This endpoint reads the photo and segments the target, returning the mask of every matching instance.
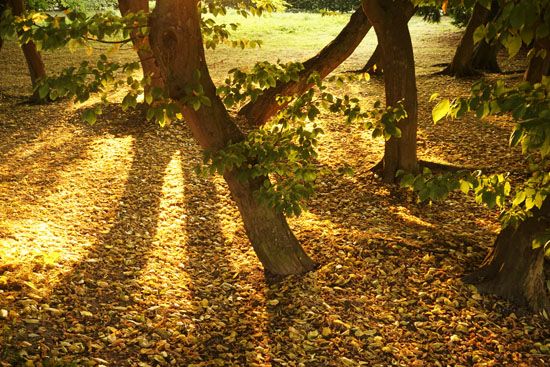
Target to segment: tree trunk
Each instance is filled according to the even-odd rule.
[[[35,87],[38,80],[42,78],[46,77],[46,73],[44,64],[42,58],[35,45],[31,40],[21,46],[27,63],[30,75],[33,88]],[[23,0],[10,0],[9,5],[11,6],[13,15],[18,16],[22,15],[24,13],[25,9]],[[33,101],[39,101],[38,91],[34,90],[32,98]]]
[[[382,75],[383,73],[382,51],[379,44],[363,68],[357,72],[368,73],[371,75]],[[410,11],[409,21],[416,11],[415,7],[411,13]]]
[[[408,26],[409,17],[407,15],[414,10],[412,3],[406,0],[398,0],[391,2],[385,2],[381,0],[363,0],[363,7],[377,34],[378,42],[382,51],[386,99],[386,106],[396,106],[398,102],[403,101],[408,117],[398,122],[397,126],[401,131],[401,138],[390,138],[385,144],[385,151],[383,161],[383,178],[385,182],[394,182],[396,171],[401,170],[412,172],[417,170],[416,138],[417,130],[417,95],[413,49]]]
[[[200,71],[200,82],[206,95],[211,101],[211,107],[201,107],[197,111],[181,102],[180,106],[185,119],[194,136],[203,148],[215,151],[232,143],[240,141],[245,137],[230,117],[222,102],[216,94],[216,89],[210,77],[205,58],[200,27],[200,16],[197,10],[198,0],[159,0],[151,18],[150,42],[170,97],[177,101],[181,101],[186,97],[188,88],[197,84],[195,77]],[[233,197],[237,204],[244,222],[245,229],[257,255],[267,271],[274,274],[283,275],[302,273],[314,269],[315,263],[305,254],[298,241],[291,231],[283,215],[272,208],[258,202],[254,195],[266,177],[247,181],[237,180],[238,172],[232,171],[224,175]]]
[[[483,40],[475,48],[474,53],[472,57],[472,69],[477,70],[493,73],[501,73],[502,71],[499,66],[497,60],[498,46],[497,42],[490,44]]]
[[[535,50],[536,51],[529,63],[529,65],[524,75],[524,80],[528,81],[533,84],[541,82],[543,76],[546,76],[550,74],[550,38],[546,38],[544,39],[536,41]],[[541,51],[545,50],[545,55],[536,55]]]
[[[155,87],[164,88],[164,82],[162,79],[160,71],[153,54],[150,49],[148,37],[140,36],[137,31],[133,31],[131,34],[132,41],[141,63],[144,77],[149,75],[151,78],[151,83],[149,87],[147,87],[145,92],[147,93],[149,88]],[[136,13],[140,11],[147,13],[149,13],[149,0],[118,0],[120,13],[124,16],[130,13]]]
[[[493,249],[480,269],[464,278],[465,282],[476,285],[480,292],[495,294],[522,305],[526,305],[537,311],[547,309],[550,305],[550,301],[545,282],[544,265],[544,251],[543,246],[533,250],[532,243],[534,238],[550,227],[550,198],[546,198],[541,210],[535,210],[533,216],[520,223],[517,228],[510,226],[502,230],[496,240]]]
[[[472,14],[460,43],[456,51],[451,64],[441,73],[448,75],[459,77],[470,76],[477,74],[472,64],[474,52],[474,41],[473,36],[476,29],[480,26],[487,23],[490,15],[490,11],[478,3],[476,3],[473,10]]]
[[[7,6],[7,0],[0,0],[0,19]],[[3,44],[3,40],[1,36],[0,38],[0,51],[1,51]]]
[[[245,117],[248,123],[252,126],[261,126],[279,111],[287,105],[280,105],[277,100],[277,95],[288,96],[299,95],[304,93],[313,86],[313,83],[308,83],[309,76],[314,72],[318,72],[322,79],[325,77],[349,57],[361,42],[370,29],[372,27],[360,6],[352,15],[349,22],[335,39],[324,48],[314,57],[304,62],[304,69],[300,74],[298,80],[285,83],[279,83],[274,87],[266,90],[256,99],[246,104],[239,112],[240,115]]]

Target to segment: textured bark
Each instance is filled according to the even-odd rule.
[[[541,81],[543,76],[550,75],[550,38],[546,38],[542,40],[537,40],[535,47],[536,52],[530,61],[527,69],[524,76],[525,80],[533,84]],[[541,50],[545,50],[546,52],[545,58],[536,54]]]
[[[248,123],[253,126],[261,126],[285,106],[278,103],[277,96],[290,96],[302,94],[312,87],[313,83],[308,83],[309,76],[314,72],[318,72],[322,79],[336,68],[351,55],[367,34],[371,27],[367,19],[360,6],[352,15],[349,22],[335,39],[324,48],[314,57],[304,62],[304,70],[301,72],[297,81],[291,81],[287,83],[278,83],[275,87],[268,89],[255,100],[248,103],[238,113],[245,117]]]
[[[186,88],[196,83],[195,77],[197,69],[201,74],[200,81],[206,96],[211,100],[211,107],[202,107],[196,111],[182,103],[180,105],[182,113],[194,136],[203,148],[215,151],[232,142],[238,142],[245,137],[230,117],[222,102],[216,94],[216,89],[210,77],[205,58],[200,28],[200,17],[197,10],[198,0],[159,0],[151,18],[150,42],[170,97],[179,102],[186,96]],[[316,265],[306,254],[291,231],[283,214],[257,201],[254,194],[266,178],[244,181],[237,180],[238,172],[225,172],[224,177],[242,216],[246,231],[257,255],[267,271],[274,274],[283,275],[302,273],[313,269]]]
[[[27,63],[32,84],[33,88],[35,87],[38,80],[42,78],[46,77],[45,65],[44,64],[41,55],[37,50],[35,45],[31,40],[25,44],[21,46]],[[10,0],[8,4],[12,9],[12,13],[17,16],[21,15],[25,12],[25,8],[23,0]],[[38,102],[39,98],[38,91],[34,91],[32,99]]]
[[[478,3],[476,3],[473,10],[472,14],[460,43],[456,51],[452,61],[446,69],[441,73],[449,75],[460,77],[476,75],[477,73],[472,64],[474,52],[474,41],[473,36],[476,29],[480,26],[487,23],[490,16],[490,11]]]
[[[497,60],[498,46],[497,42],[490,44],[483,40],[475,47],[474,53],[472,57],[472,68],[475,70],[483,71],[491,73],[501,73],[502,71],[499,66]]]
[[[409,15],[414,9],[412,3],[406,0],[398,0],[391,2],[386,2],[382,0],[363,0],[363,7],[376,32],[379,44],[382,51],[386,99],[386,106],[395,106],[399,101],[403,101],[408,117],[398,122],[397,126],[401,131],[401,139],[392,138],[385,142],[382,175],[385,182],[394,182],[396,172],[401,169],[410,172],[416,171],[418,166],[416,150],[417,118],[417,95],[414,58],[412,44],[408,27]]]
[[[382,50],[378,44],[375,50],[363,68],[357,71],[364,73],[368,73],[372,75],[379,75],[383,74]],[[408,16],[410,20],[416,11],[414,7]],[[411,8],[406,8],[409,9]]]
[[[142,37],[135,30],[131,34],[132,41],[136,50],[141,63],[144,76],[151,76],[151,83],[150,87],[155,87],[164,88],[164,82],[162,79],[160,71],[153,54],[150,49],[148,37]],[[147,13],[149,13],[149,0],[119,0],[118,3],[120,12],[123,16],[132,13],[136,13],[140,11]]]
[[[510,226],[502,230],[495,242],[493,249],[480,269],[464,278],[466,282],[476,285],[480,292],[485,293],[495,294],[521,305],[526,305],[537,311],[544,309],[548,310],[550,301],[545,282],[544,265],[544,251],[542,247],[532,249],[532,242],[535,237],[550,227],[550,199],[546,198],[541,210],[535,210],[533,216],[524,221],[516,228]]]

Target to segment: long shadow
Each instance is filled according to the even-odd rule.
[[[75,133],[71,130],[70,125],[65,125],[59,120],[65,120],[68,114],[65,112],[62,104],[58,104],[46,110],[42,107],[31,106],[19,107],[18,114],[25,114],[25,116],[9,115],[9,111],[15,107],[10,101],[5,107],[5,111],[0,112],[0,163],[13,163],[15,169],[22,175],[28,174],[34,162],[47,155],[53,156],[49,161],[65,159],[67,154],[62,154],[65,152],[74,151],[76,155],[83,150],[91,137],[87,136],[80,136],[59,146],[52,148],[45,140],[49,138],[56,138],[55,136],[41,136],[48,131],[53,135],[57,127],[67,133]],[[55,166],[61,166],[64,162],[47,162]],[[16,155],[17,149],[24,145],[27,147]],[[76,145],[82,149],[74,149]],[[78,118],[73,115],[68,118]],[[39,148],[34,147],[41,144]]]
[[[184,152],[182,166],[185,186],[185,209],[188,216],[184,228],[188,238],[187,245],[188,260],[186,267],[192,281],[192,298],[197,306],[193,329],[189,331],[197,339],[189,347],[191,351],[183,360],[181,366],[193,363],[203,363],[209,366],[221,361],[227,365],[244,366],[262,363],[263,353],[256,348],[266,348],[265,332],[261,329],[256,329],[258,324],[264,324],[265,314],[258,312],[264,302],[264,280],[261,266],[250,249],[250,245],[242,229],[235,204],[229,199],[226,193],[219,192],[212,179],[198,177],[191,169],[200,161],[188,156],[189,152]],[[228,225],[234,224],[240,228],[228,236],[224,232],[235,228],[224,229],[222,222]]]
[[[166,167],[175,151],[175,143],[169,143],[158,137],[155,128],[145,128],[131,119],[143,119],[135,114],[114,129],[115,134],[130,134],[134,139],[133,149],[134,155],[122,197],[111,205],[117,206],[116,217],[108,232],[99,236],[97,243],[89,248],[87,256],[62,278],[47,300],[41,300],[51,311],[51,318],[45,313],[35,313],[40,319],[37,323],[22,322],[13,326],[21,331],[0,350],[0,356],[13,359],[15,365],[22,363],[21,352],[41,355],[41,360],[57,357],[67,362],[80,361],[79,357],[125,360],[138,353],[141,347],[138,340],[131,344],[117,343],[116,336],[118,330],[134,327],[137,333],[149,327],[133,309],[140,301],[141,288],[136,280],[145,264],[156,233],[164,172]],[[30,317],[29,304],[39,304],[24,296],[10,305],[24,316]],[[96,130],[101,131],[102,127],[95,126]],[[109,223],[105,221],[106,228]]]

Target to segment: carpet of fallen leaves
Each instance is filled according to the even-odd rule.
[[[380,182],[368,169],[382,157],[382,142],[370,140],[370,134],[325,115],[326,134],[321,144],[319,162],[329,167],[348,162],[355,170],[354,177],[324,176],[318,181],[319,191],[304,215],[290,220],[292,228],[312,257],[321,264],[318,270],[300,277],[290,277],[274,284],[268,283],[247,240],[237,211],[221,178],[199,178],[192,170],[200,161],[199,150],[185,126],[178,123],[163,129],[144,122],[140,111],[125,113],[111,106],[93,127],[81,122],[75,106],[65,101],[39,106],[25,104],[28,83],[23,61],[14,43],[7,43],[0,54],[0,321],[0,366],[531,366],[543,366],[550,362],[550,334],[548,320],[496,298],[482,296],[459,279],[481,263],[499,228],[496,214],[458,195],[443,203],[419,204],[410,193]],[[444,97],[466,93],[472,81],[430,75],[439,69],[430,65],[448,60],[460,34],[438,38],[426,32],[416,44],[420,106],[419,154],[423,159],[495,171],[522,170],[521,156],[505,146],[512,124],[504,119],[480,121],[473,118],[433,126],[430,117],[429,95],[438,90]],[[373,100],[383,95],[380,79],[348,84],[344,90]],[[507,71],[518,67],[502,59]],[[511,73],[505,77],[516,81],[520,75]]]

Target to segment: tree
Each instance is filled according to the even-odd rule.
[[[546,198],[541,207],[534,210],[531,216],[515,226],[510,224],[500,232],[495,241],[493,249],[484,261],[480,269],[464,278],[465,282],[476,285],[480,292],[495,294],[520,304],[530,306],[537,310],[550,309],[550,300],[546,286],[544,269],[545,255],[544,247],[541,243],[537,248],[532,245],[538,238],[543,237],[550,226],[550,200]]]
[[[362,4],[365,12],[376,32],[381,51],[383,63],[386,98],[386,106],[395,107],[402,101],[407,117],[397,122],[397,127],[400,132],[399,137],[393,137],[386,141],[383,162],[383,171],[382,175],[385,182],[393,182],[397,171],[402,170],[410,172],[416,171],[418,166],[416,148],[417,118],[417,96],[414,57],[411,38],[408,27],[409,15],[414,12],[414,6],[410,1],[400,0],[389,2],[384,2],[380,0],[365,0]]]
[[[206,64],[200,25],[200,17],[197,11],[198,0],[160,0],[152,15],[151,22],[150,41],[162,74],[165,80],[169,96],[179,104],[185,120],[190,127],[196,139],[204,148],[214,150],[225,147],[231,142],[238,142],[244,140],[244,135],[230,117],[223,103],[217,95]],[[255,191],[259,190],[267,177],[244,180],[239,179],[239,169],[225,172],[224,177],[237,204],[244,222],[246,231],[257,254],[266,269],[276,274],[288,274],[301,273],[313,269],[316,264],[305,254],[282,214],[255,199]],[[205,95],[210,101],[210,107],[194,109],[185,103],[187,86],[200,83]]]
[[[528,164],[528,179],[513,188],[508,176],[503,174],[483,175],[479,172],[464,171],[442,175],[434,175],[428,170],[417,176],[405,175],[400,184],[413,188],[418,192],[420,200],[440,200],[446,198],[450,191],[459,189],[465,193],[473,192],[477,203],[483,203],[492,208],[498,207],[502,209],[500,217],[503,229],[495,241],[493,251],[488,255],[481,268],[465,277],[465,281],[475,284],[481,292],[496,294],[520,304],[527,305],[536,310],[544,310],[550,308],[550,297],[544,279],[544,257],[550,255],[550,230],[549,213],[550,175],[548,171],[550,155],[550,78],[544,78],[541,83],[532,84],[525,82],[513,88],[505,86],[503,80],[491,85],[482,81],[474,83],[470,97],[440,101],[433,111],[434,121],[438,121],[444,117],[456,118],[474,110],[480,119],[490,115],[512,115],[517,123],[510,137],[510,146],[520,146]]]
[[[146,35],[142,35],[135,29],[131,34],[132,41],[139,57],[144,76],[150,77],[151,81],[147,88],[153,88],[157,87],[160,88],[164,87],[164,82],[162,79],[160,71],[155,58],[150,49],[148,38]],[[142,13],[149,14],[149,0],[118,0],[119,10],[123,16],[133,13],[144,12]]]
[[[474,34],[479,27],[487,23],[491,14],[490,10],[479,2],[476,2],[473,9],[471,16],[459,45],[451,62],[443,72],[445,74],[460,77],[475,75],[477,73],[473,64],[475,57],[475,47]],[[478,58],[480,62],[484,60],[487,55],[487,49],[481,49]]]
[[[383,72],[382,51],[380,45],[377,45],[374,52],[364,66],[360,69],[354,72],[367,73],[371,75],[381,75]],[[410,15],[409,20],[414,15],[415,9]]]
[[[536,41],[535,46],[531,52],[531,58],[527,69],[524,75],[524,80],[528,81],[531,83],[541,82],[543,76],[550,75],[550,37],[546,37]]]
[[[29,41],[21,45],[28,67],[33,88],[34,89],[32,99],[34,101],[39,101],[40,99],[36,87],[38,81],[46,76],[45,66],[41,56],[32,40]],[[24,0],[7,0],[7,4],[11,9],[13,15],[20,16],[24,14],[25,11]]]

